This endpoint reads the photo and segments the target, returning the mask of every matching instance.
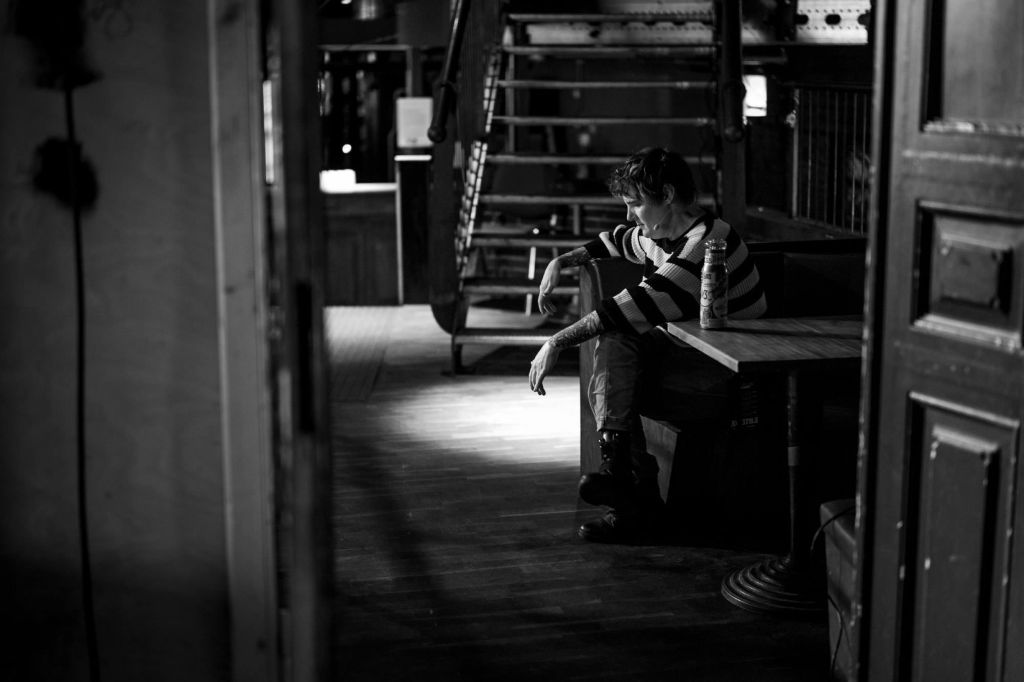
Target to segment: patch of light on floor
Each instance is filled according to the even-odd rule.
[[[394,435],[405,434],[420,441],[428,441],[434,447],[501,461],[538,461],[579,462],[579,413],[578,380],[574,377],[550,377],[547,382],[548,395],[539,396],[529,391],[525,375],[521,382],[466,379],[437,384],[389,401],[387,414],[376,415]]]

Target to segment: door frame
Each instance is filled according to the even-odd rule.
[[[329,678],[330,548],[328,411],[323,338],[323,225],[319,191],[319,157],[308,133],[316,128],[316,34],[313,10],[285,0],[210,0],[207,4],[210,53],[211,135],[218,283],[226,549],[231,651],[231,680],[238,682],[309,682]]]
[[[225,545],[229,604],[231,679],[237,682],[273,682],[279,679],[280,662],[277,569],[274,530],[274,486],[268,310],[266,295],[266,222],[264,178],[260,1],[208,0],[211,115],[212,185],[215,215],[220,363],[222,452],[224,472]],[[219,20],[231,13],[233,22]]]
[[[329,434],[328,381],[324,329],[325,236],[323,206],[319,180],[321,165],[319,138],[320,119],[317,83],[319,52],[315,5],[291,0],[264,0],[263,52],[266,102],[270,107],[267,161],[272,168],[267,185],[267,285],[271,371],[275,523],[275,539],[277,543],[281,682],[307,682],[330,679],[331,567],[331,467]]]
[[[870,605],[872,593],[871,570],[874,560],[873,515],[875,500],[873,483],[877,474],[879,395],[882,382],[881,365],[885,335],[885,282],[887,241],[886,208],[889,204],[890,160],[892,149],[892,95],[895,55],[895,26],[892,17],[894,8],[884,0],[872,2],[872,39],[874,43],[872,130],[871,154],[873,159],[872,190],[869,206],[869,224],[866,254],[864,354],[861,373],[860,436],[857,461],[854,568],[854,595],[851,618],[848,622],[851,650],[857,653],[853,672],[855,680],[861,680],[867,669],[869,632],[871,625]]]

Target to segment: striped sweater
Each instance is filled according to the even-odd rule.
[[[644,266],[644,276],[638,285],[628,287],[612,297],[600,302],[596,309],[605,329],[641,333],[673,321],[699,317],[701,277],[706,240],[721,239],[726,242],[726,261],[729,274],[728,315],[736,320],[760,317],[766,311],[766,301],[758,273],[746,245],[732,227],[710,214],[706,215],[676,241],[654,240],[642,236],[641,227],[621,225],[585,245],[592,258],[619,257]]]

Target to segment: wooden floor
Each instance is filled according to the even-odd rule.
[[[335,474],[333,527],[336,604],[333,652],[339,679],[353,682],[530,680],[819,681],[830,679],[826,623],[760,616],[732,607],[719,595],[720,578],[758,556],[719,549],[672,546],[627,547],[588,544],[575,538],[574,529],[597,511],[577,501],[578,455],[578,381],[571,353],[559,375],[547,380],[548,396],[530,393],[526,377],[532,351],[467,347],[465,358],[476,374],[448,376],[448,342],[425,305],[388,308],[338,308],[327,311],[327,325],[332,361],[332,409]]]

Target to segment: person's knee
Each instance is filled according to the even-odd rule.
[[[610,330],[601,333],[598,337],[595,346],[595,355],[611,355],[620,354],[635,355],[639,350],[639,344],[637,335],[614,330]]]
[[[612,445],[616,445],[628,440],[629,438],[629,432],[621,428],[609,427],[600,428],[598,437],[601,442]]]

